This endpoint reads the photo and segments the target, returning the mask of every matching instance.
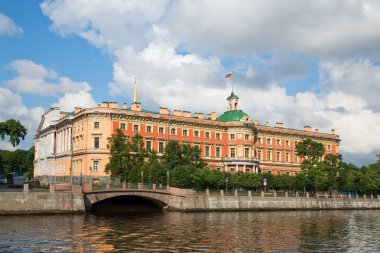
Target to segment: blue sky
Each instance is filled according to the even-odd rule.
[[[158,106],[207,113],[214,111],[221,115],[226,107],[225,99],[231,90],[232,82],[235,92],[240,96],[240,108],[263,124],[266,120],[272,125],[281,120],[287,127],[301,129],[306,124],[325,132],[335,129],[342,139],[341,150],[345,160],[359,165],[373,162],[380,151],[380,104],[377,99],[380,92],[380,31],[380,3],[376,1],[305,1],[297,0],[275,1],[270,0],[171,1],[167,0],[145,1],[55,0],[43,1],[1,0],[0,5],[0,120],[11,118],[19,119],[29,130],[28,138],[19,146],[26,149],[31,146],[42,112],[52,106],[59,106],[62,110],[71,111],[75,106],[90,107],[102,101],[131,102],[133,77],[138,76],[139,97],[144,109],[158,110]],[[224,80],[224,74],[233,70],[233,80]],[[12,149],[8,142],[1,141],[0,148]]]

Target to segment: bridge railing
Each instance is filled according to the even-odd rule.
[[[159,185],[146,183],[139,183],[109,182],[102,182],[98,183],[90,184],[85,187],[86,191],[100,191],[105,190],[103,191],[110,190],[123,190],[130,189],[151,190],[166,190],[166,186]]]

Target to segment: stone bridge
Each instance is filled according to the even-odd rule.
[[[164,209],[181,210],[185,208],[183,205],[187,197],[192,196],[193,191],[188,189],[182,189],[169,187],[165,190],[158,190],[136,189],[114,189],[96,190],[84,191],[84,199],[86,210],[90,211],[96,209],[97,206],[108,203],[114,199],[115,205],[119,207],[123,204],[128,204],[128,202],[134,203],[138,202],[141,204],[154,206],[160,209]],[[146,207],[140,207],[140,209],[146,209]]]

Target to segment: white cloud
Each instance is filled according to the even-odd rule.
[[[0,87],[0,121],[4,121],[12,118],[20,121],[22,125],[26,127],[28,131],[25,140],[20,142],[20,146],[15,148],[10,145],[7,141],[0,141],[0,149],[15,150],[13,149],[20,148],[28,149],[34,145],[33,139],[38,127],[44,108],[40,107],[29,108],[24,105],[21,97],[19,94],[15,93],[10,90]]]
[[[59,98],[58,102],[53,104],[53,106],[57,106],[61,108],[61,110],[67,111],[71,111],[76,107],[80,107],[84,108],[93,107],[97,104],[90,93],[83,91],[79,91],[75,93],[66,93],[63,97]]]
[[[380,3],[376,1],[307,1],[300,0],[280,1],[241,1],[237,2],[228,0],[208,1],[194,0],[196,1],[177,1],[173,3],[163,22],[180,41],[187,41],[192,51],[214,52],[218,54],[230,54],[228,55],[279,51],[286,51],[314,53],[325,55],[347,54],[351,55],[358,52],[366,53],[370,56],[375,52],[378,56],[380,51],[377,45],[380,40],[380,35],[377,31],[380,24]]]
[[[380,66],[374,64],[367,59],[361,59],[355,60],[351,59],[346,61],[322,61],[320,64],[320,77],[322,84],[333,90],[342,91],[351,94],[355,94],[365,98],[371,108],[380,110],[379,93],[380,95]]]
[[[89,41],[99,47],[105,47],[112,50],[119,48],[125,45],[132,45],[137,48],[143,45],[145,40],[144,35],[151,27],[151,25],[159,21],[164,13],[169,0],[157,0],[153,1],[139,0],[128,1],[120,0],[109,1],[95,0],[90,1],[84,0],[78,0],[76,1],[46,1],[41,4],[41,8],[44,14],[48,16],[53,22],[51,29],[63,35],[65,35],[73,33]]]
[[[43,113],[47,108],[35,107],[29,108],[24,105],[22,97],[19,93],[26,93],[35,95],[56,97],[59,100],[51,106],[59,106],[61,110],[72,111],[76,106],[85,107],[92,107],[96,105],[91,93],[91,86],[86,82],[76,82],[67,77],[60,76],[55,71],[48,69],[41,65],[29,60],[15,60],[6,67],[16,72],[17,76],[12,79],[5,82],[6,86],[10,89],[0,87],[0,120],[3,121],[12,118],[19,120],[28,130],[28,134],[25,141],[21,142],[21,147],[26,148],[30,148],[33,144],[33,138],[36,133],[38,127]],[[5,149],[10,146],[4,146]]]
[[[27,115],[28,109],[22,103],[22,99],[20,95],[16,93],[14,93],[10,90],[0,87],[0,121],[3,121],[14,116],[19,117]]]
[[[365,156],[378,154],[380,150],[378,138],[363,138],[363,133],[371,132],[372,136],[380,136],[380,131],[373,127],[379,125],[378,101],[380,72],[378,66],[373,63],[380,54],[380,32],[380,3],[376,1],[307,1],[300,0],[278,1],[242,1],[236,2],[227,0],[209,1],[109,1],[73,1],[58,0],[41,3],[42,10],[52,21],[51,29],[63,35],[74,34],[107,51],[113,58],[113,82],[109,84],[110,94],[132,98],[133,78],[138,76],[139,96],[143,106],[152,109],[163,106],[173,109],[188,110],[207,113],[212,111],[223,112],[226,106],[225,99],[232,85],[222,78],[226,68],[237,67],[237,93],[241,98],[241,108],[255,118],[262,122],[268,120],[272,123],[282,121],[287,126],[298,129],[308,124],[328,133],[332,127],[336,129],[342,140],[340,149],[352,159],[355,154]],[[279,85],[279,81],[303,75],[308,71],[304,57],[315,60],[323,59],[319,66],[321,80],[312,80],[320,84],[318,93],[311,89],[289,95],[287,90]],[[64,95],[57,103],[63,106],[79,105],[70,102],[79,99]],[[261,54],[275,55],[276,57],[262,62]],[[181,45],[186,53],[176,51]],[[292,58],[293,54],[302,56]],[[92,104],[91,98],[85,100]],[[229,66],[229,60],[235,66]]]
[[[368,56],[380,55],[379,47],[380,37],[378,30],[380,23],[380,3],[376,1],[348,1],[344,2],[336,0],[324,1],[315,0],[311,1],[296,0],[284,1],[241,1],[237,2],[228,0],[203,1],[199,0],[189,1],[128,1],[116,0],[111,2],[78,0],[79,1],[46,1],[41,4],[42,11],[53,21],[52,29],[63,35],[74,33],[99,47],[105,47],[112,51],[129,45],[139,50],[145,47],[149,42],[147,32],[155,25],[160,25],[168,29],[176,41],[185,42],[193,52],[212,52],[222,55],[230,55],[276,51],[281,52],[285,51],[313,53],[325,55],[334,55],[362,53]]]
[[[27,93],[39,95],[44,96],[57,96],[63,93],[81,91],[89,92],[91,89],[90,85],[86,82],[77,82],[73,81],[66,77],[60,77],[54,70],[50,70],[41,65],[29,60],[16,60],[11,63],[8,66],[9,69],[14,70],[17,74],[17,76],[10,80],[6,81],[6,85],[13,90],[15,90],[21,93]]]
[[[19,34],[23,32],[22,28],[16,25],[13,20],[1,13],[0,14],[0,35],[14,35]]]

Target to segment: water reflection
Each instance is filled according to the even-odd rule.
[[[203,213],[159,212],[116,216],[74,215],[60,215],[44,216],[40,215],[26,216],[0,216],[0,252],[6,252],[112,252],[116,251],[127,252],[324,252],[374,252],[380,250],[380,245],[378,239],[380,235],[380,211],[295,211],[293,212],[225,212]]]

